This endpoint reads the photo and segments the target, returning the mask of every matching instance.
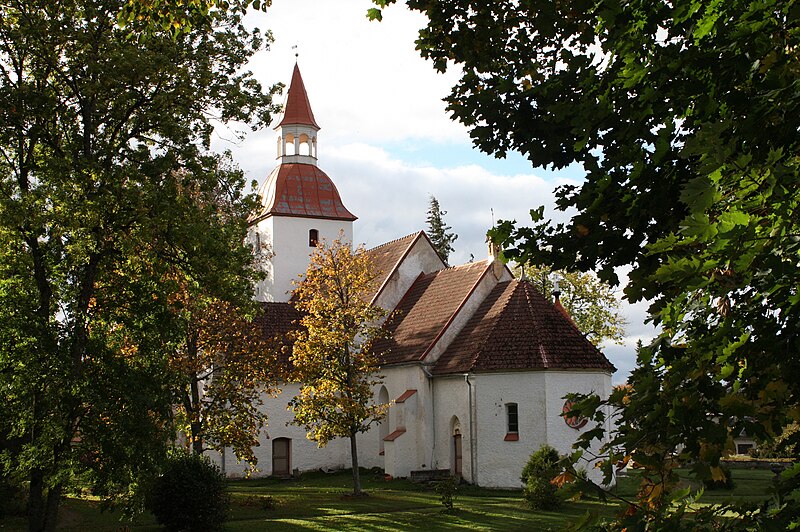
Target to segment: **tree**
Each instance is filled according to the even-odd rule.
[[[407,5],[426,14],[429,25],[420,32],[417,48],[441,70],[458,63],[464,73],[446,101],[454,118],[469,126],[475,146],[499,156],[516,149],[536,164],[560,168],[577,161],[586,171],[586,181],[557,190],[558,208],[572,212],[569,223],[551,224],[534,208],[532,228],[501,222],[493,235],[513,260],[598,271],[601,280],[617,281],[615,268],[630,267],[626,296],[631,301],[650,299],[650,319],[664,330],[652,345],[641,350],[628,389],[615,391],[608,403],[620,409],[619,430],[610,447],[605,469],[609,475],[614,464],[632,460],[644,467],[645,485],[627,520],[681,528],[672,521],[696,517],[695,526],[706,526],[701,517],[674,503],[675,467],[689,463],[700,480],[720,475],[719,458],[729,451],[730,437],[744,430],[766,441],[800,416],[800,337],[795,333],[800,311],[800,231],[798,213],[800,104],[798,40],[800,33],[800,7],[792,0],[702,2],[695,0],[636,2],[569,0],[556,3],[458,0],[408,1]],[[797,472],[785,476],[778,501],[752,519],[768,519],[774,528],[797,526]],[[377,0],[372,16],[391,1]]]
[[[452,228],[445,223],[443,218],[448,212],[441,209],[438,201],[432,194],[430,197],[430,205],[427,213],[428,235],[434,247],[441,257],[444,262],[447,263],[450,253],[454,251],[452,244],[458,238],[457,234],[449,232]]]
[[[170,360],[172,368],[177,371],[179,384],[177,411],[178,425],[187,436],[193,453],[200,455],[209,448],[220,452],[231,446],[237,459],[246,461],[252,468],[258,463],[252,449],[259,444],[258,435],[268,422],[267,414],[260,408],[263,404],[263,394],[276,394],[275,384],[279,376],[275,369],[275,349],[263,336],[252,320],[245,316],[242,309],[222,300],[201,301],[188,299],[183,302],[181,310],[187,322],[186,341]]]
[[[598,280],[596,276],[590,273],[572,272],[561,270],[552,273],[547,267],[529,266],[525,268],[514,268],[515,274],[524,274],[547,299],[554,298],[555,281],[558,280],[559,300],[582,333],[597,346],[608,340],[619,344],[623,343],[626,322],[620,310],[621,304],[610,286]]]
[[[264,41],[241,26],[235,13],[215,13],[212,24],[172,38],[154,37],[138,43],[129,36],[142,28],[134,21],[124,32],[115,25],[119,2],[109,0],[9,1],[0,6],[0,261],[0,391],[0,474],[29,487],[29,529],[53,530],[62,492],[80,477],[102,495],[129,497],[140,479],[155,470],[172,434],[172,394],[168,357],[183,340],[184,327],[172,305],[172,297],[188,285],[209,296],[233,303],[250,299],[250,280],[256,276],[250,248],[243,244],[252,199],[244,193],[244,178],[220,157],[206,152],[214,121],[238,121],[256,126],[265,124],[274,108],[270,96],[241,66]]]
[[[352,251],[350,244],[342,241],[341,237],[329,245],[323,243],[314,251],[308,270],[298,283],[293,295],[297,309],[307,314],[300,321],[302,328],[296,332],[290,360],[293,367],[292,380],[300,383],[299,394],[290,401],[296,424],[307,428],[307,437],[324,447],[333,438],[349,438],[353,473],[354,495],[362,495],[357,454],[357,434],[367,431],[371,423],[381,421],[388,406],[374,403],[372,387],[381,383],[377,354],[372,351],[372,342],[381,335],[379,320],[386,315],[384,310],[369,303],[377,273],[362,245]]]

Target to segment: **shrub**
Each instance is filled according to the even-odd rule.
[[[4,476],[0,475],[0,519],[10,516],[21,516],[25,515],[25,510],[27,503],[27,492],[25,488],[17,483],[13,482]]]
[[[452,476],[448,476],[447,478],[436,483],[436,492],[440,495],[441,503],[444,507],[444,512],[451,513],[454,511],[454,502],[458,489],[458,483],[456,477]]]
[[[710,490],[731,490],[734,488],[734,484],[731,471],[728,467],[720,465],[721,468],[724,475],[724,480],[705,479],[703,482],[705,489]]]
[[[176,452],[169,459],[162,475],[154,481],[147,498],[147,505],[159,523],[171,530],[202,531],[219,530],[227,518],[229,499],[226,489],[227,483],[219,468],[211,463],[208,458],[184,452]]]
[[[562,501],[557,487],[550,482],[560,471],[559,461],[560,457],[556,449],[544,444],[540,449],[532,454],[522,471],[521,479],[524,484],[524,496],[530,508],[540,510],[551,510],[559,507]]]

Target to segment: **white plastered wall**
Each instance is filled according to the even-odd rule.
[[[394,309],[410,287],[421,273],[428,274],[443,269],[445,266],[441,259],[424,236],[419,235],[409,251],[395,270],[387,280],[375,303],[382,308],[389,310]]]
[[[351,467],[350,443],[348,438],[333,439],[324,447],[318,447],[317,443],[307,439],[305,428],[291,424],[294,418],[292,412],[287,408],[289,401],[299,392],[299,385],[292,383],[282,385],[282,393],[276,397],[264,396],[264,403],[262,407],[269,415],[268,427],[259,439],[259,445],[252,450],[258,460],[256,477],[272,475],[272,441],[277,438],[290,438],[290,469],[302,472],[322,469],[327,471],[347,468]],[[357,435],[360,468],[383,467],[383,457],[378,456],[378,441],[376,437],[377,429],[373,426],[371,431]],[[224,459],[224,470],[227,476],[235,477],[243,475],[246,464],[238,464],[231,450],[227,448]],[[223,458],[217,453],[210,453],[211,459],[222,467]]]
[[[289,300],[294,286],[292,282],[307,270],[309,259],[315,248],[309,246],[309,230],[316,229],[319,233],[319,240],[330,243],[339,238],[341,230],[346,242],[353,243],[353,225],[351,221],[314,218],[279,216],[270,216],[260,221],[251,229],[250,242],[256,242],[255,231],[259,233],[261,242],[266,244],[271,255],[270,263],[267,269],[267,277],[256,286],[256,300],[263,301],[285,302]]]

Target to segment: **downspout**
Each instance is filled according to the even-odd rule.
[[[425,366],[421,366],[423,372],[428,379],[430,396],[431,398],[431,416],[432,438],[431,458],[429,462],[431,469],[438,469],[438,463],[436,460],[436,433],[435,410],[435,394],[433,388],[434,383],[432,374],[429,371]]]
[[[472,384],[469,379],[470,374],[465,372],[464,377],[465,381],[468,386],[469,429],[470,447],[470,466],[473,485],[477,485],[477,479],[476,458],[475,445],[474,422],[473,415]]]

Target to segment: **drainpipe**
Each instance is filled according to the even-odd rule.
[[[469,419],[470,456],[470,464],[472,480],[473,485],[477,485],[477,477],[475,444],[474,423],[473,415],[472,384],[469,379],[470,374],[465,372],[464,377],[465,381],[468,386],[468,397]]]
[[[428,379],[430,396],[431,398],[431,416],[432,438],[431,458],[429,462],[431,469],[438,469],[438,463],[436,460],[436,433],[435,410],[435,394],[433,388],[434,383],[432,374],[429,371],[425,366],[421,366],[423,372]]]

